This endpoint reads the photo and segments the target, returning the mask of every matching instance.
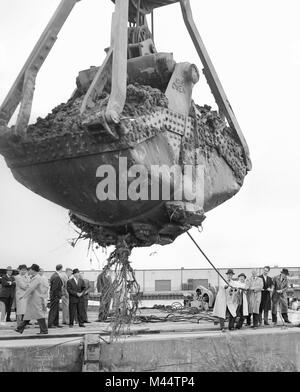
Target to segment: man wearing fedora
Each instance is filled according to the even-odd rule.
[[[23,298],[24,295],[26,291],[29,286],[30,279],[28,275],[28,270],[27,265],[23,264],[18,267],[19,274],[15,277],[16,287],[16,307],[17,325],[20,325],[23,320],[24,316],[26,310],[27,300]]]
[[[229,320],[228,330],[234,330],[234,324],[236,316],[236,311],[238,303],[238,294],[237,289],[242,286],[240,283],[232,280],[234,273],[233,269],[228,269],[227,273],[226,271],[228,285],[224,281],[220,281],[219,287],[213,311],[213,316],[219,317],[220,327],[223,333],[225,330],[225,321],[227,315]]]
[[[23,333],[23,332],[29,320],[37,320],[40,328],[39,334],[43,335],[48,334],[48,330],[46,322],[46,314],[47,310],[46,305],[44,301],[44,293],[43,286],[44,284],[42,278],[39,273],[40,267],[36,264],[32,264],[29,270],[29,275],[32,277],[30,281],[29,286],[22,297],[20,297],[20,301],[21,299],[27,300],[27,304],[23,321],[17,326],[16,332]]]
[[[84,322],[85,315],[84,310],[84,300],[85,286],[84,282],[82,278],[80,278],[80,273],[77,268],[73,270],[73,275],[67,282],[67,290],[69,294],[69,326],[73,328],[74,322],[74,318],[77,311],[77,318],[78,316],[79,327],[85,327]]]
[[[241,286],[238,290],[238,299],[237,316],[239,317],[238,321],[236,325],[236,329],[241,329],[243,325],[245,319],[248,315],[248,306],[247,293],[248,285],[246,281],[246,274],[242,273],[238,275],[238,279]]]
[[[264,315],[264,325],[269,325],[268,320],[268,316],[269,312],[271,309],[271,293],[273,289],[273,280],[268,275],[270,268],[269,266],[265,266],[263,272],[263,274],[259,276],[263,281],[263,288],[261,296],[261,302],[259,312],[259,323],[261,326],[262,322],[262,312]]]
[[[278,324],[277,323],[277,308],[279,304],[283,320],[287,323],[290,323],[288,316],[288,307],[287,296],[288,282],[287,277],[289,273],[288,269],[283,268],[280,274],[273,278],[273,283],[272,308],[272,320],[274,325]]]
[[[6,274],[2,277],[2,285],[0,295],[0,300],[5,304],[6,316],[6,322],[10,322],[12,321],[10,317],[11,313],[11,310],[15,295],[15,286],[16,288],[15,278],[12,276],[13,270],[11,266],[8,266],[6,270]]]

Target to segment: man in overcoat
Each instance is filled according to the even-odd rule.
[[[33,320],[37,320],[40,328],[39,334],[48,334],[48,331],[46,321],[46,313],[47,309],[44,300],[44,291],[43,286],[44,284],[42,278],[39,274],[40,267],[36,264],[33,264],[30,268],[29,273],[32,277],[28,288],[21,299],[26,299],[27,301],[26,311],[24,317],[24,319],[21,323],[17,328],[16,331],[22,334],[28,321]]]
[[[213,316],[219,317],[220,327],[223,333],[225,330],[225,322],[226,316],[228,316],[229,322],[228,329],[233,331],[236,315],[236,311],[238,303],[238,294],[237,290],[240,286],[240,283],[232,280],[234,273],[233,269],[228,269],[227,273],[226,271],[228,285],[222,280],[220,282],[219,287],[213,310]]]
[[[268,320],[268,314],[271,309],[271,293],[273,289],[273,280],[268,275],[270,268],[269,266],[265,266],[263,272],[263,274],[259,276],[263,281],[263,287],[261,297],[261,302],[259,312],[259,323],[261,326],[262,322],[262,312],[264,315],[264,325],[269,325]]]
[[[61,278],[63,283],[62,290],[62,296],[61,300],[62,306],[62,324],[69,324],[69,294],[67,290],[67,282],[71,276],[72,274],[72,269],[67,267],[64,273],[63,271],[60,275]]]
[[[100,294],[99,303],[99,307],[98,320],[96,321],[104,321],[107,319],[109,312],[113,295],[114,294],[111,289],[112,287],[112,281],[111,272],[108,270],[104,270],[98,275],[96,287],[97,285],[97,290]]]
[[[287,269],[283,268],[279,276],[274,277],[273,282],[274,288],[273,286],[272,305],[272,320],[274,325],[278,324],[277,323],[277,308],[279,304],[280,310],[283,318],[286,323],[290,323],[288,316],[288,309],[287,294],[286,292],[288,288],[288,284],[287,277],[289,275],[289,271]]]
[[[259,312],[261,300],[261,292],[263,288],[263,283],[262,279],[258,276],[258,274],[256,270],[252,270],[252,275],[248,281],[249,291],[248,299],[249,303],[249,316],[253,315],[253,323],[252,328],[256,328],[258,327],[259,317]]]
[[[23,320],[26,311],[27,299],[23,297],[29,285],[30,280],[27,274],[28,270],[26,265],[20,265],[18,268],[19,274],[15,277],[16,287],[16,309],[17,321],[17,325],[20,325]]]
[[[40,268],[39,274],[41,277],[41,282],[42,282],[41,286],[42,296],[44,300],[45,307],[47,307],[48,298],[49,290],[49,279],[45,276],[44,271],[44,269]]]

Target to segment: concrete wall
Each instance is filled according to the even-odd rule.
[[[144,338],[132,339],[112,345],[101,344],[99,370],[121,372],[139,371],[172,372],[180,371],[185,372],[193,371],[202,372],[214,371],[218,372],[223,371],[227,372],[238,371],[270,371],[274,372],[289,371],[300,371],[300,329],[296,330],[277,330],[245,333],[207,334],[190,336],[177,334],[172,337],[168,335]]]
[[[126,372],[146,371],[153,372],[188,372],[192,371],[203,372],[213,371],[217,372],[248,371],[270,371],[274,372],[291,371],[300,371],[300,329],[296,327],[288,330],[277,329],[265,329],[254,331],[248,330],[230,333],[212,332],[186,334],[180,333],[147,335],[129,338],[124,341],[122,337],[117,342],[110,344],[100,343],[99,363],[94,363],[87,365],[87,371]],[[42,372],[46,371],[59,372],[81,372],[83,363],[83,357],[82,346],[79,341],[59,345],[55,338],[47,341],[0,341],[0,372]]]
[[[49,339],[46,341],[37,340],[33,341],[19,340],[14,341],[10,340],[4,341],[0,341],[0,372],[80,372],[82,369],[82,348],[78,342],[74,343],[61,344],[61,340],[53,339]]]

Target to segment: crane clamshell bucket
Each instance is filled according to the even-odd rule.
[[[193,20],[189,0],[117,0],[112,22],[111,46],[107,49],[104,64],[80,72],[76,81],[77,89],[68,102],[58,106],[44,119],[38,118],[35,124],[28,125],[37,73],[50,50],[65,20],[78,0],[63,0],[21,71],[0,109],[0,151],[16,180],[35,193],[69,210],[71,220],[85,236],[103,246],[117,245],[120,237],[125,236],[130,247],[172,243],[179,235],[194,226],[200,226],[205,218],[205,213],[229,199],[238,192],[251,165],[247,144]],[[205,76],[219,109],[215,111],[208,106],[199,107],[192,99],[192,91],[200,76],[196,65],[185,62],[176,64],[171,53],[157,53],[145,16],[156,8],[172,4],[180,2],[184,20],[203,65]],[[9,128],[8,123],[20,102],[20,110],[16,126]]]
[[[168,109],[168,100],[164,93],[152,87],[135,84],[127,86],[127,98],[120,123],[110,127],[120,136],[116,141],[100,128],[92,131],[84,124],[87,118],[91,122],[94,116],[99,120],[99,110],[104,112],[109,96],[106,92],[100,97],[93,108],[89,109],[84,116],[80,116],[80,108],[84,95],[72,99],[56,108],[44,119],[39,118],[35,124],[29,126],[24,137],[13,137],[10,131],[0,137],[0,150],[17,181],[36,193],[49,200],[70,210],[72,221],[87,232],[96,241],[102,245],[116,244],[118,235],[130,232],[135,246],[148,246],[154,243],[164,244],[172,242],[176,237],[194,225],[199,227],[204,219],[204,213],[233,196],[240,188],[247,171],[242,156],[242,148],[235,139],[230,129],[217,113],[206,107],[194,106],[192,115],[185,116]],[[175,190],[171,180],[170,200],[164,200],[161,194],[157,200],[151,200],[151,176],[154,168],[179,166],[184,167],[183,160],[195,168],[199,164],[203,169],[203,205],[191,208],[192,203],[181,200],[171,200]],[[115,170],[118,192],[120,181],[120,176],[124,176],[124,161],[127,165],[127,169],[135,165],[143,165],[148,173],[147,197],[143,200],[130,200],[129,196],[113,200],[101,200],[97,194],[97,188],[103,177],[96,176],[100,168],[107,164]],[[129,179],[126,192],[135,178]]]

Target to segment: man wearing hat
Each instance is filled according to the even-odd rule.
[[[288,309],[287,294],[286,292],[288,288],[288,282],[287,277],[289,273],[288,269],[283,268],[279,276],[274,277],[273,281],[273,285],[272,306],[272,320],[274,325],[278,324],[277,323],[277,308],[280,304],[280,310],[283,318],[286,323],[290,323],[288,316]]]
[[[70,322],[69,326],[73,328],[74,322],[74,318],[77,311],[77,318],[78,316],[79,327],[85,327],[84,322],[85,315],[84,314],[84,298],[85,286],[84,282],[82,278],[80,278],[80,273],[77,268],[73,270],[73,276],[67,282],[67,290],[69,294],[69,322]]]
[[[273,289],[273,280],[268,275],[270,268],[269,266],[265,266],[263,272],[263,274],[259,276],[263,281],[263,288],[261,298],[261,302],[259,312],[259,323],[262,324],[262,313],[264,313],[264,325],[269,325],[268,320],[268,314],[271,309],[271,292]]]
[[[39,274],[40,268],[37,264],[32,264],[29,271],[30,276],[32,276],[29,286],[22,297],[19,299],[27,299],[27,304],[24,319],[21,323],[17,328],[16,331],[22,334],[28,321],[33,320],[37,320],[40,328],[39,334],[48,334],[48,330],[46,322],[46,313],[47,309],[44,301],[43,294],[43,283],[42,278]]]
[[[236,311],[238,303],[237,295],[238,297],[237,289],[242,286],[240,283],[232,280],[234,272],[231,268],[226,272],[228,285],[222,280],[220,281],[217,295],[213,311],[213,316],[219,317],[220,327],[223,333],[225,330],[225,321],[227,315],[229,319],[229,324],[228,326],[229,330],[233,330],[236,316]]]
[[[248,305],[247,294],[248,285],[246,281],[246,276],[243,272],[238,275],[238,279],[241,286],[238,290],[238,299],[237,316],[239,317],[238,321],[236,325],[236,329],[241,329],[243,325],[245,319],[248,315]]]
[[[15,278],[12,276],[13,270],[11,266],[8,266],[6,270],[6,274],[2,277],[2,285],[0,295],[0,301],[1,301],[5,304],[6,314],[6,319],[7,323],[12,321],[10,318],[11,312],[11,308],[14,300],[16,283],[15,285]]]
[[[29,282],[30,280],[27,274],[28,270],[26,265],[23,264],[18,267],[19,274],[15,277],[16,287],[16,309],[17,321],[17,325],[20,325],[23,320],[26,309],[27,301],[27,299],[22,298],[24,295],[26,291],[29,286]]]

